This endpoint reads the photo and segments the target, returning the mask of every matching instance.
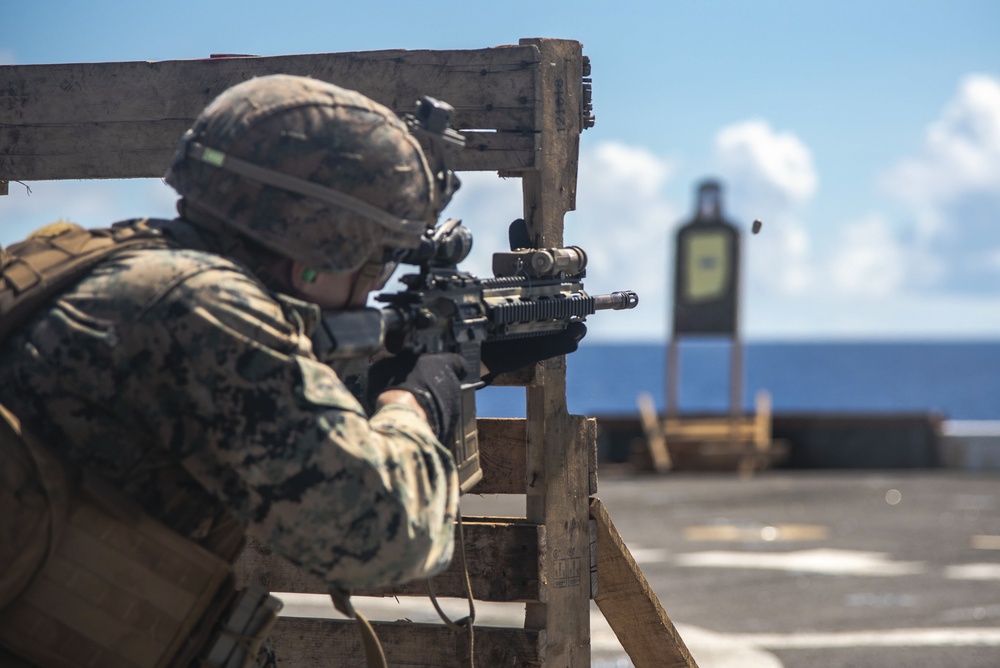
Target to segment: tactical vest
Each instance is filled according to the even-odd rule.
[[[208,549],[164,525],[86,470],[78,470],[62,461],[43,443],[22,429],[16,417],[0,405],[0,665],[23,659],[39,667],[70,668],[85,666],[144,668],[186,668],[194,661],[203,668],[243,668],[254,664],[259,646],[276,619],[282,603],[257,586],[236,591],[231,568],[244,539],[243,528],[234,520],[218,530],[219,539]],[[114,253],[134,249],[175,247],[154,225],[162,221],[140,220],[120,222],[108,229],[87,230],[73,224],[58,223],[38,230],[24,241],[0,251],[0,343],[57,294],[82,279],[92,267]]]

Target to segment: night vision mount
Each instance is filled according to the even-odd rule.
[[[407,114],[402,117],[411,132],[417,139],[423,148],[433,175],[437,182],[439,197],[438,216],[462,184],[450,165],[450,154],[452,150],[465,148],[466,140],[463,135],[450,126],[450,121],[455,109],[448,103],[429,96],[425,96],[418,100],[415,114]]]

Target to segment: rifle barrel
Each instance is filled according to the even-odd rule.
[[[615,310],[623,310],[635,308],[638,303],[638,296],[636,292],[628,290],[616,291],[609,294],[593,296],[595,310],[604,310],[608,309]]]

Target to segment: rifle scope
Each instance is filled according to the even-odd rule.
[[[407,250],[400,259],[400,263],[436,267],[454,267],[468,256],[471,251],[473,241],[472,232],[457,219],[450,219],[423,236],[418,247]]]

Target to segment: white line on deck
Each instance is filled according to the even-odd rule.
[[[691,567],[742,568],[780,570],[839,575],[870,576],[897,576],[919,574],[926,570],[924,562],[893,561],[885,553],[834,549],[814,549],[788,552],[709,551],[679,554],[673,559],[677,565]]]
[[[725,640],[773,650],[780,649],[808,649],[862,647],[929,647],[1000,646],[1000,629],[992,628],[907,628],[864,631],[774,634],[724,634]]]
[[[946,578],[965,580],[1000,580],[1000,564],[996,563],[974,563],[972,564],[952,565],[945,568],[944,574]]]

